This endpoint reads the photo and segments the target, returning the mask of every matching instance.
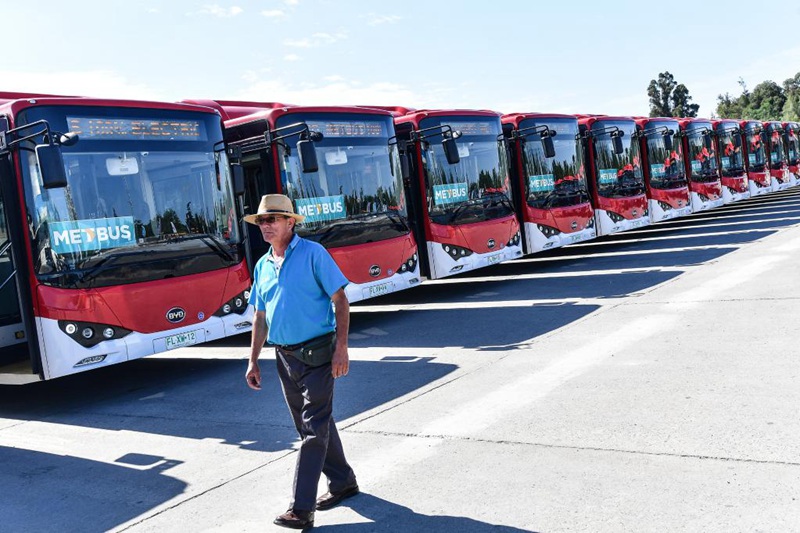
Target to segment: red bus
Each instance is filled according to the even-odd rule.
[[[784,136],[784,140],[786,148],[788,169],[792,173],[795,184],[800,183],[800,143],[799,139],[800,135],[800,123],[794,122],[783,122]]]
[[[241,147],[246,186],[245,203],[248,210],[256,209],[263,194],[280,193],[290,196],[297,212],[307,217],[296,229],[300,236],[316,241],[325,246],[350,282],[345,290],[350,303],[416,286],[421,282],[418,249],[410,227],[392,115],[386,111],[353,107],[329,107],[295,106],[286,104],[222,101],[194,101],[218,108],[226,119],[226,138],[231,145]],[[250,261],[252,265],[269,249],[256,226],[251,226],[249,238]]]
[[[689,179],[691,204],[694,212],[706,211],[723,205],[722,186],[713,139],[713,127],[710,120],[699,118],[684,118],[679,120],[682,137],[683,153],[687,175]]]
[[[531,113],[505,114],[501,119],[509,148],[512,182],[511,191],[517,215],[522,224],[524,253],[529,254],[595,238],[596,234],[594,215],[586,182],[581,144],[577,119],[570,115]]]
[[[406,190],[414,233],[420,248],[423,275],[436,279],[521,257],[522,249],[520,227],[515,215],[511,197],[506,148],[499,113],[485,110],[415,110],[397,107],[392,109],[403,162]]]
[[[0,93],[0,263],[2,283],[0,301],[0,383],[22,383],[59,377],[250,330],[247,299],[250,282],[235,214],[236,193],[224,144],[221,116],[207,108],[179,104],[54,97],[27,97]]]
[[[773,192],[786,189],[796,184],[788,167],[787,154],[785,148],[784,130],[781,122],[773,121],[763,122],[765,135],[768,164]]]
[[[650,220],[654,223],[692,214],[688,183],[680,143],[680,128],[676,118],[636,118],[638,140],[642,157],[642,166],[645,182]]]
[[[720,119],[712,121],[714,145],[721,177],[723,203],[728,204],[750,198],[751,195],[745,168],[741,134],[738,121],[733,119]]]
[[[584,152],[584,159],[587,165],[587,179],[595,215],[595,222],[598,236],[606,235],[650,225],[650,221],[644,179],[641,168],[640,145],[635,139],[636,124],[633,118],[598,115],[577,115],[580,132],[583,138]]]
[[[746,120],[739,123],[740,132],[741,130],[745,159],[744,157],[751,197],[772,192],[773,189],[770,174],[767,166],[763,127],[763,123],[758,121]]]

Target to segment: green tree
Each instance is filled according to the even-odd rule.
[[[786,101],[783,108],[782,116],[782,120],[787,121],[800,121],[800,73],[797,73],[795,76],[784,81],[783,86],[784,93],[786,97]]]
[[[750,100],[750,93],[743,78],[739,78],[738,83],[742,90],[741,96],[733,97],[728,93],[724,95],[718,95],[717,99],[718,101],[716,112],[716,116],[720,118],[745,119],[747,118],[745,110],[749,104]]]
[[[650,102],[650,117],[696,117],[700,105],[690,103],[692,99],[686,86],[676,82],[673,75],[667,71],[658,74],[658,79],[651,80],[647,92]]]
[[[767,80],[757,85],[749,96],[749,101],[744,110],[745,116],[749,119],[763,121],[780,120],[783,113],[784,106],[786,102],[786,96],[782,88],[776,83],[770,80]]]

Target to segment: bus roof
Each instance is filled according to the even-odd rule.
[[[216,110],[204,106],[180,103],[131,100],[121,100],[98,98],[45,96],[42,97],[0,101],[0,112],[7,113],[14,116],[22,110],[29,107],[46,105],[55,106],[86,106],[109,107],[188,110],[219,114]]]
[[[183,99],[181,103],[200,105],[214,109],[218,111],[225,121],[272,109],[276,109],[292,107],[297,107],[293,104],[275,102],[266,102],[223,100],[197,99]]]
[[[263,120],[271,124],[275,123],[279,117],[287,114],[306,113],[330,113],[353,114],[370,114],[386,116],[391,116],[390,111],[374,108],[369,108],[357,106],[302,106],[298,105],[291,106],[261,109],[249,114],[233,117],[225,121],[228,128]]]
[[[511,113],[502,115],[501,118],[502,123],[517,126],[524,120],[533,118],[544,119],[571,119],[577,122],[577,118],[575,115],[554,113],[538,112],[526,112],[524,113]]]

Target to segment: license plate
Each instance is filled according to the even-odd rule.
[[[196,331],[188,331],[190,332],[181,333],[165,337],[165,344],[167,350],[193,345],[198,342]]]
[[[365,288],[364,293],[365,297],[373,297],[389,293],[391,291],[393,284],[390,282],[375,285]]]
[[[494,254],[496,255],[489,256],[487,257],[487,261],[490,265],[501,261],[501,254]]]

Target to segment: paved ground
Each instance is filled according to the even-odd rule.
[[[800,370],[795,322],[800,298],[800,191],[790,191],[682,220],[503,265],[353,307],[351,375],[337,382],[337,417],[344,442],[364,493],[331,511],[317,513],[317,531],[543,531],[800,531]],[[0,531],[274,531],[270,520],[286,508],[295,458],[295,438],[270,361],[264,362],[265,386],[258,394],[247,389],[243,382],[246,336],[33,386],[0,389]]]

